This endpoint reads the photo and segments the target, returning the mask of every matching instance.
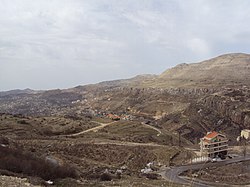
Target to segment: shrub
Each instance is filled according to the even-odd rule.
[[[155,180],[159,178],[158,177],[159,175],[155,173],[146,173],[148,174],[143,174],[149,179]]]
[[[46,161],[45,159],[37,157],[34,155],[30,153],[24,153],[22,150],[5,147],[0,147],[0,169],[7,170],[16,173],[20,173],[31,176],[37,176],[42,178],[45,180],[70,177],[71,178],[76,178],[77,174],[75,170],[71,167],[66,165],[60,166],[61,165],[56,165]]]
[[[8,145],[9,143],[9,142],[8,138],[0,136],[0,144],[3,144]]]
[[[25,120],[18,120],[17,123],[22,124],[30,124]]]
[[[111,181],[112,180],[112,176],[108,173],[103,173],[103,175],[102,173],[100,177],[101,181]]]

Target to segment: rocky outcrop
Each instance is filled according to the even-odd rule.
[[[243,128],[250,128],[250,103],[248,100],[249,96],[249,92],[246,88],[245,90],[236,90],[225,91],[222,93],[214,95],[210,95],[201,100],[200,103],[204,105],[206,108],[210,108],[211,110],[215,110],[220,116],[229,118],[235,123],[239,125]],[[233,95],[229,93],[234,93]]]

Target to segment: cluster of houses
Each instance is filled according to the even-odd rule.
[[[135,119],[135,116],[128,114],[124,113],[116,114],[112,112],[100,111],[96,109],[89,108],[85,108],[87,109],[83,109],[85,110],[81,112],[82,115],[93,116],[104,118],[108,118],[114,120],[125,120],[130,121]]]
[[[110,113],[111,114],[109,114],[105,116],[113,120],[133,120],[134,118],[132,115],[124,114],[119,115]]]
[[[117,115],[113,114],[108,114],[107,117],[113,120],[117,120],[116,121],[121,119],[121,117]]]
[[[124,113],[119,115],[114,113],[110,113],[102,112],[99,111],[98,113],[97,109],[94,114],[94,116],[102,117],[107,118],[114,120],[127,120],[129,121],[134,119],[135,117],[131,115],[127,114]]]

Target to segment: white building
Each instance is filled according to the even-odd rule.
[[[241,131],[241,137],[247,139],[249,139],[250,137],[250,130],[249,129],[245,129]]]

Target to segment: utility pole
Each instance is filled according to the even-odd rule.
[[[247,149],[246,141],[248,140],[244,139],[243,152],[244,157],[246,157]]]
[[[180,131],[178,131],[178,146],[181,147],[181,142],[180,135]]]
[[[170,138],[170,143],[172,147],[174,145],[173,141],[173,137],[171,135]]]
[[[191,153],[190,156],[190,163],[193,164],[193,157]]]

